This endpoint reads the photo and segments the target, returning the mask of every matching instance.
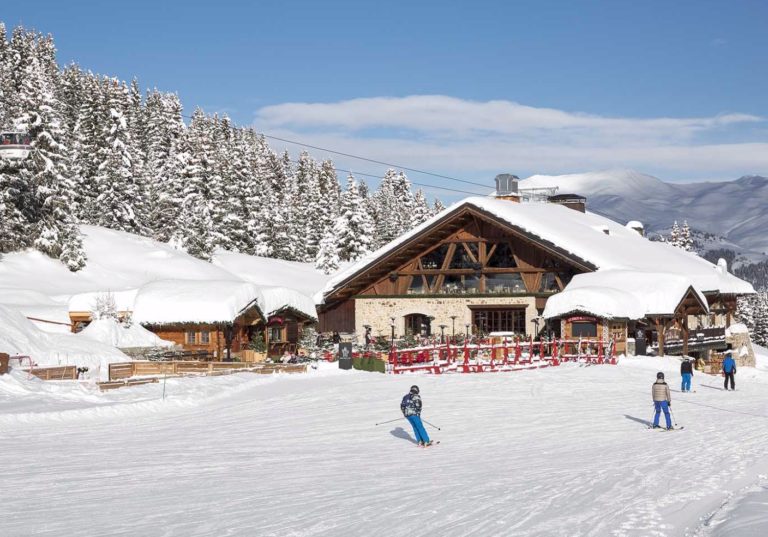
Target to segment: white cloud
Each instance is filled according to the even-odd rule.
[[[668,117],[638,118],[611,117],[528,106],[509,101],[470,101],[446,96],[428,95],[424,96],[363,98],[331,103],[289,103],[264,107],[257,112],[255,122],[256,129],[280,136],[349,153],[434,171],[479,175],[498,171],[560,173],[612,167],[628,167],[652,171],[666,170],[676,178],[694,178],[722,173],[727,177],[749,172],[768,172],[768,141],[750,139],[743,133],[765,121],[763,117],[742,113],[725,113],[707,117],[681,118]],[[750,143],[718,143],[734,133]],[[365,168],[358,162],[347,160],[347,165]]]

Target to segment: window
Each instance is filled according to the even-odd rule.
[[[525,308],[500,308],[496,309],[472,309],[472,316],[474,331],[485,334],[492,332],[513,332],[521,335],[525,334]]]
[[[203,344],[209,344],[210,342],[210,333],[208,330],[204,330],[200,332],[200,343]]]
[[[579,337],[588,338],[593,338],[597,337],[597,323],[588,321],[579,321],[572,323],[572,336],[575,338]]]
[[[479,293],[480,289],[480,278],[476,275],[446,275],[444,278],[443,284],[441,292],[447,294],[470,294]]]
[[[414,275],[411,279],[407,292],[409,294],[424,294],[427,290],[424,284],[424,275]]]
[[[443,244],[438,247],[427,254],[421,257],[421,265],[423,270],[434,270],[441,269],[449,248],[449,244]]]
[[[539,288],[539,292],[549,292],[558,291],[559,289],[557,282],[555,273],[550,272],[542,273]]]
[[[462,243],[456,245],[454,254],[448,268],[451,269],[473,269],[480,268],[476,261],[478,259],[479,251],[478,243]]]
[[[274,326],[269,328],[269,338],[271,342],[278,342],[283,340],[282,336],[283,332],[282,327],[278,326]]]
[[[405,329],[407,335],[419,335],[425,337],[431,335],[431,321],[430,317],[422,314],[413,314],[405,316]]]
[[[489,252],[493,249],[493,250],[487,262],[487,266],[493,268],[516,268],[517,264],[515,260],[511,246],[506,243],[500,243],[493,245],[488,244]]]
[[[527,290],[522,277],[520,273],[508,273],[504,274],[486,274],[486,293],[525,293]]]
[[[185,333],[185,340],[186,344],[195,344],[196,342],[196,332],[192,330],[187,330]]]

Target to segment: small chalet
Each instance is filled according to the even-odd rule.
[[[623,346],[634,330],[641,329],[664,351],[664,333],[699,334],[705,329],[717,328],[721,333],[731,321],[738,295],[754,293],[751,285],[694,254],[643,237],[642,224],[635,222],[630,228],[586,210],[586,199],[576,195],[553,197],[547,202],[522,203],[514,176],[506,175],[498,177],[495,196],[466,198],[334,276],[317,297],[320,331],[363,334],[369,326],[373,335],[433,335],[511,333],[526,336],[566,332],[573,337],[582,334],[612,338]],[[647,290],[660,300],[656,305]],[[557,307],[547,304],[558,297]]]
[[[187,350],[207,351],[217,359],[231,359],[231,353],[240,351],[246,348],[256,327],[267,321],[260,302],[261,296],[258,286],[247,282],[227,281],[164,280],[152,282],[140,288],[136,296],[133,311],[133,320],[156,334],[164,340],[172,341]]]
[[[202,352],[218,360],[231,358],[232,354],[248,349],[252,342],[261,342],[268,356],[278,356],[287,350],[291,352],[296,350],[303,327],[317,323],[316,310],[312,299],[292,289],[281,287],[267,287],[241,281],[162,280],[149,283],[138,289],[109,293],[84,293],[71,297],[69,306],[73,332],[81,329],[92,321],[92,312],[97,306],[98,300],[112,300],[119,317],[129,317],[165,340],[172,341],[185,350]]]

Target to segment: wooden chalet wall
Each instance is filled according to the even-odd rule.
[[[349,333],[355,331],[355,307],[354,300],[350,299],[342,302],[325,311],[321,311],[319,315],[319,322],[318,331],[323,333],[328,332],[332,332]]]

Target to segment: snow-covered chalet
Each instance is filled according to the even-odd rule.
[[[363,334],[369,326],[374,336],[431,335],[510,333],[526,336],[548,334],[563,337],[596,337],[615,343],[617,352],[632,351],[626,344],[638,337],[638,344],[653,346],[661,354],[675,350],[687,352],[708,342],[723,346],[725,328],[731,324],[739,295],[755,293],[751,285],[729,273],[723,261],[717,266],[694,254],[644,237],[641,223],[632,220],[626,226],[586,210],[586,201],[582,196],[561,194],[535,202],[522,202],[516,176],[505,174],[497,177],[497,190],[491,197],[467,197],[404,235],[336,274],[317,297],[320,331]]]

